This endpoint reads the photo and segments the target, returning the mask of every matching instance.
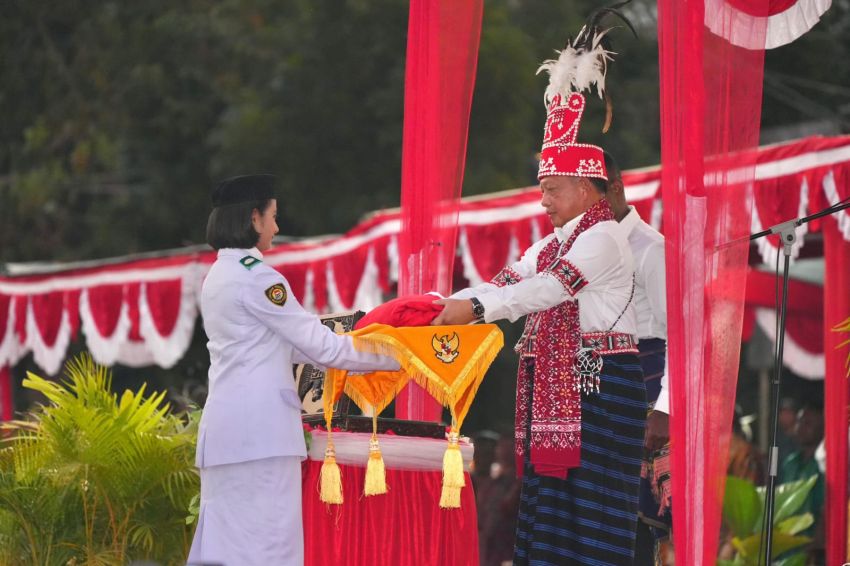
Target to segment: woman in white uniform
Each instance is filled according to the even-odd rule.
[[[201,504],[199,521],[188,560],[189,564],[219,564],[225,566],[303,565],[303,540],[301,506],[301,461],[307,456],[300,417],[301,407],[292,372],[292,364],[308,362],[320,367],[332,367],[357,371],[396,370],[400,367],[392,358],[355,351],[350,337],[336,335],[300,306],[284,276],[262,262],[262,251],[268,250],[278,229],[276,221],[275,178],[269,174],[235,177],[220,183],[213,192],[213,209],[207,225],[207,241],[219,253],[204,282],[201,299],[201,311],[210,354],[209,391],[199,429],[196,463],[201,475]]]

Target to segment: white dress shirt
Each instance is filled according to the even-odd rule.
[[[195,464],[200,468],[280,456],[307,457],[301,422],[301,402],[295,389],[292,364],[308,361],[316,365],[359,371],[398,370],[400,365],[390,357],[356,351],[349,336],[337,335],[300,306],[284,276],[261,262],[262,254],[255,249],[221,249],[204,282],[201,297],[201,312],[210,354],[209,390],[200,425]]]
[[[628,302],[632,292],[634,267],[632,255],[624,232],[615,221],[599,222],[579,235],[570,249],[562,257],[579,270],[587,283],[574,294],[550,273],[537,273],[537,258],[542,249],[555,237],[562,243],[570,237],[584,215],[580,215],[530,247],[519,260],[510,266],[522,279],[518,283],[501,287],[491,283],[484,283],[455,293],[451,298],[462,299],[475,297],[484,305],[485,319],[488,323],[500,319],[516,320],[524,315],[549,309],[565,301],[578,300],[581,332],[608,331],[637,335],[637,324],[633,300]]]
[[[665,257],[664,236],[641,219],[636,209],[632,206],[629,212],[620,223],[627,237],[635,261],[635,305],[637,316],[638,338],[657,338],[667,340]],[[661,378],[661,390],[653,410],[669,413],[669,397],[666,355],[664,373]]]

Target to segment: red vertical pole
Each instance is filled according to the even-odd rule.
[[[850,243],[843,238],[833,217],[823,221],[825,271],[824,292],[824,326],[825,382],[824,386],[825,402],[824,408],[825,428],[826,468],[825,522],[826,534],[826,563],[839,565],[847,562],[847,519],[848,503],[847,494],[848,450],[848,403],[850,395],[846,370],[847,348],[838,349],[839,344],[847,339],[847,335],[834,332],[833,328],[850,316]]]
[[[416,295],[432,291],[450,294],[455,254],[458,211],[465,161],[469,116],[475,80],[484,0],[411,0],[410,4],[405,76],[405,100],[401,187],[402,229],[399,239],[399,296]],[[412,383],[396,399],[396,416],[400,418],[433,421],[440,421],[441,407],[422,389]]]

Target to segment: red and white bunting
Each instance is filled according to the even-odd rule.
[[[792,42],[806,33],[816,24],[831,5],[831,0],[772,0],[769,5],[762,0],[705,0],[705,24],[714,33],[725,38],[734,44],[749,49],[772,49]]]
[[[151,259],[134,260],[84,268],[71,267],[46,274],[23,273],[10,277],[0,277],[0,367],[13,364],[30,351],[38,364],[49,374],[56,373],[79,326],[95,361],[105,364],[174,366],[188,348],[197,318],[201,283],[216,254],[211,251]],[[382,302],[399,276],[397,236],[402,226],[398,210],[378,211],[343,236],[319,238],[277,246],[265,254],[264,261],[285,275],[296,296],[309,311],[324,312],[353,309],[370,310]],[[752,225],[754,231],[800,216],[810,214],[850,196],[850,136],[824,138],[816,137],[759,149],[757,157]],[[472,283],[490,280],[506,263],[514,261],[531,244],[552,229],[539,204],[539,187],[526,188],[464,199],[460,207],[458,252],[465,277]],[[661,229],[660,170],[656,167],[623,173],[627,197],[646,221]],[[772,264],[778,252],[777,238],[762,239],[757,246],[764,261]],[[818,221],[798,229],[797,253],[805,245],[806,234],[821,230]],[[850,211],[837,213],[838,226],[845,239],[850,242]],[[803,351],[818,356],[805,341],[793,338]],[[809,368],[813,359],[803,360]]]

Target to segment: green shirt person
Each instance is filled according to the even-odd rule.
[[[814,455],[817,447],[823,438],[824,429],[823,412],[820,407],[809,404],[805,406],[798,412],[795,432],[799,449],[788,456],[782,464],[780,472],[780,481],[784,483],[807,479],[814,475],[818,476],[817,482],[809,494],[798,513],[811,512],[814,519],[814,524],[802,534],[809,536],[814,534],[820,521],[825,495],[825,479],[819,468]]]

